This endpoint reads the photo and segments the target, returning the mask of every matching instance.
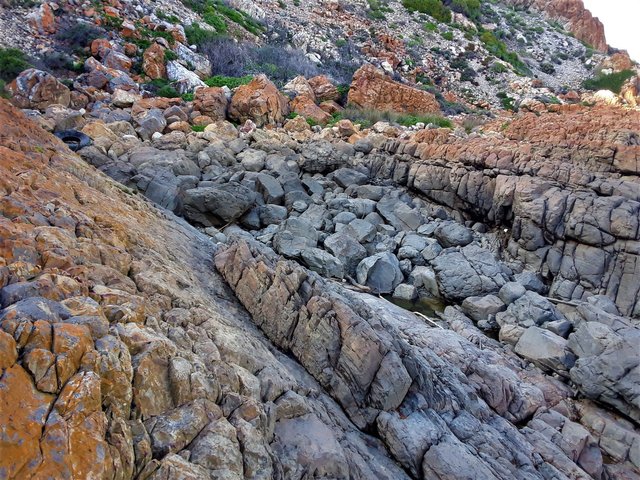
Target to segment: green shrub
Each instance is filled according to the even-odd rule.
[[[427,31],[434,32],[438,30],[438,25],[432,22],[427,22],[423,24],[423,28]]]
[[[499,92],[498,91],[497,96],[500,100],[503,108],[506,110],[515,111],[515,99],[512,99],[514,98],[508,96],[505,92]]]
[[[335,43],[336,47],[340,48],[347,45],[347,41],[343,39],[337,39]]]
[[[157,90],[156,95],[160,97],[171,98],[179,98],[180,96],[179,92],[173,87],[170,85],[166,85],[164,86],[163,86]]]
[[[178,55],[173,51],[168,49],[166,49],[164,53],[164,58],[165,62],[173,61],[178,59]]]
[[[204,132],[206,127],[205,125],[192,125],[191,128],[193,132]]]
[[[103,37],[107,33],[91,24],[78,22],[63,30],[58,31],[55,35],[56,40],[64,43],[74,50],[78,50],[83,49],[91,44],[95,39]]]
[[[186,93],[182,95],[182,99],[187,102],[193,101],[194,99],[194,93]]]
[[[540,69],[543,73],[551,75],[552,74],[556,71],[554,66],[550,63],[543,63],[541,64],[540,65]]]
[[[383,20],[386,18],[385,13],[391,13],[393,10],[387,6],[380,0],[368,0],[369,9],[366,14],[372,19],[377,20]]]
[[[174,24],[180,23],[180,19],[177,16],[173,15],[169,15],[165,14],[162,10],[158,9],[155,11],[157,17],[161,20],[167,21],[168,22]]]
[[[241,77],[229,77],[220,75],[216,75],[205,80],[205,84],[210,87],[221,87],[226,86],[231,89],[237,88],[237,87],[248,84],[253,80],[253,76],[249,75]]]
[[[494,62],[490,67],[492,72],[497,73],[504,73],[510,70],[503,64],[498,62]]]
[[[7,81],[12,80],[24,70],[30,67],[30,66],[25,55],[21,50],[14,48],[0,48],[0,79]]]
[[[443,32],[442,35],[443,38],[449,41],[452,41],[454,37],[452,31],[445,31],[447,32]]]
[[[0,98],[10,98],[10,94],[9,92],[5,90],[6,83],[4,80],[0,79]]]
[[[444,128],[452,128],[452,124],[450,120],[436,115],[426,114],[403,114],[395,112],[360,108],[353,105],[348,105],[345,109],[332,115],[332,119],[328,125],[333,125],[343,119],[348,119],[355,123],[361,124],[363,128],[368,128],[380,121],[407,126],[411,126],[419,123],[423,123],[427,124],[432,123]]]
[[[451,11],[443,4],[441,0],[401,0],[406,9],[413,11],[417,11],[429,15],[437,20],[441,22],[449,23],[451,20]]]
[[[216,32],[204,29],[197,23],[194,22],[192,25],[185,27],[185,32],[189,45],[200,45],[213,40],[219,37],[219,34]]]
[[[461,13],[474,20],[479,20],[480,14],[481,4],[479,0],[453,0],[451,3],[451,9],[456,12]]]
[[[516,53],[509,51],[505,43],[498,39],[492,31],[484,31],[480,36],[481,41],[484,43],[488,51],[496,57],[512,65],[518,74],[525,75],[531,72],[529,69],[520,59]]]
[[[608,74],[599,74],[596,76],[583,82],[583,88],[594,91],[599,90],[609,90],[617,94],[619,94],[625,81],[635,76],[635,72],[631,70],[624,70],[624,71]]]

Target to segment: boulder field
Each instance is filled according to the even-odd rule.
[[[482,134],[436,129],[401,131],[381,124],[365,133],[346,123],[314,132],[294,118],[281,129],[240,131],[221,121],[214,131],[146,136],[138,121],[116,119],[122,110],[104,112],[104,121],[75,119],[95,142],[76,155],[5,101],[0,101],[0,471],[4,478],[195,479],[530,479],[637,478],[640,470],[640,407],[638,303],[638,112],[580,107],[517,117]],[[130,115],[149,122],[181,117],[181,105],[142,100]],[[427,320],[376,295],[380,292],[405,300],[435,300],[446,306]]]

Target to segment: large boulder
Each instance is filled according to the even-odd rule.
[[[290,258],[299,257],[302,251],[316,247],[318,239],[318,233],[309,223],[301,219],[293,217],[287,220],[281,224],[273,239],[274,249],[280,254]]]
[[[167,77],[167,71],[165,63],[165,49],[156,42],[144,51],[143,56],[143,62],[142,66],[145,74],[152,79],[159,79]]]
[[[340,99],[340,93],[337,87],[331,83],[327,76],[323,75],[319,75],[308,80],[308,84],[311,88],[317,102],[321,102],[336,101]]]
[[[366,249],[354,238],[344,233],[340,232],[329,236],[324,241],[324,247],[345,264],[345,274],[354,275],[357,267],[362,260],[366,257],[367,253]]]
[[[316,105],[312,98],[305,94],[296,96],[294,100],[291,101],[291,107],[292,111],[306,119],[321,125],[326,125],[331,120],[332,116]]]
[[[215,87],[203,87],[195,90],[194,101],[194,109],[198,111],[203,115],[207,116],[215,120],[224,120],[226,116],[228,101],[223,88]]]
[[[391,293],[403,281],[403,275],[399,265],[398,259],[390,252],[386,251],[366,258],[360,262],[357,268],[357,277],[358,283],[368,286],[375,293]]]
[[[514,351],[519,355],[529,360],[543,369],[550,369],[566,376],[570,368],[573,367],[576,358],[569,348],[567,340],[552,332],[535,326],[531,326],[523,333],[515,347]]]
[[[372,65],[368,64],[355,71],[348,95],[348,102],[362,108],[373,109],[381,111],[392,111],[406,113],[440,113],[440,107],[434,95],[428,92],[411,87],[394,81]]]
[[[462,248],[449,248],[444,250],[431,262],[436,274],[440,292],[444,298],[453,301],[461,301],[470,296],[479,296],[497,292],[509,279],[492,253],[476,245],[472,244]]]
[[[223,185],[208,187],[201,187],[187,190],[184,194],[183,203],[184,214],[187,219],[206,226],[220,226],[240,218],[255,203],[255,193],[240,183],[232,181]]]
[[[163,111],[157,108],[152,108],[148,110],[144,110],[134,113],[133,118],[136,127],[136,131],[143,140],[150,140],[154,133],[160,132],[161,133],[167,125],[166,120],[163,114]]]
[[[205,78],[211,76],[211,62],[204,56],[195,52],[179,41],[175,43],[174,51],[180,60],[193,67],[193,71],[201,78]]]
[[[268,124],[280,124],[284,121],[289,112],[288,102],[285,96],[280,93],[277,88],[265,75],[262,74],[257,76],[248,84],[238,88],[232,98],[229,108],[229,117],[236,122],[241,123],[251,120],[258,126],[262,126]]]
[[[178,61],[170,61],[166,66],[167,78],[174,83],[175,87],[179,93],[193,92],[196,88],[205,86],[204,82],[198,77],[198,75],[181,65]]]
[[[20,108],[43,110],[49,106],[55,104],[59,104],[68,107],[70,102],[70,90],[52,75],[46,72],[35,69],[28,69],[24,71],[5,88],[12,94],[11,102]]]

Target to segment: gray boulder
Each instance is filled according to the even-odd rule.
[[[495,295],[492,294],[484,296],[474,296],[466,298],[461,305],[463,312],[468,316],[477,322],[482,320],[486,320],[490,315],[494,315],[497,313],[506,309],[506,307],[502,300]]]
[[[344,264],[338,259],[329,253],[319,248],[308,248],[301,251],[301,258],[303,263],[310,269],[318,273],[324,277],[330,277],[342,279],[344,276]]]
[[[282,223],[274,237],[273,245],[275,250],[282,255],[292,258],[300,257],[302,250],[316,247],[318,240],[318,233],[309,223],[301,219],[293,217]]]
[[[154,108],[147,110],[145,110],[133,116],[133,120],[136,127],[137,134],[144,140],[150,140],[154,133],[165,131],[164,130],[167,124],[162,110]]]
[[[341,168],[332,173],[333,180],[341,187],[345,188],[356,185],[364,185],[369,181],[368,176],[364,174],[353,169],[347,168]]]
[[[371,242],[374,238],[376,234],[376,227],[367,221],[360,219],[354,219],[341,231],[346,234],[351,236],[359,242],[364,243]]]
[[[261,173],[256,176],[255,184],[257,192],[262,195],[265,203],[281,205],[284,198],[284,191],[279,181],[270,175]]]
[[[241,164],[244,169],[253,172],[258,172],[264,169],[265,165],[265,160],[267,156],[267,153],[261,150],[248,149],[240,153],[237,157]]]
[[[425,221],[417,209],[412,208],[402,201],[392,195],[386,195],[376,205],[377,210],[386,221],[398,230],[405,231],[415,231]]]
[[[470,229],[454,221],[448,221],[441,224],[435,229],[434,234],[440,244],[444,247],[465,246],[469,244],[473,241],[473,231]]]
[[[196,188],[185,191],[183,198],[183,213],[187,219],[205,226],[219,226],[236,220],[249,210],[255,201],[255,193],[246,187],[234,181],[222,185]]]
[[[572,368],[575,362],[576,358],[569,348],[567,340],[559,336],[548,330],[533,326],[526,329],[515,346],[515,352],[543,369],[549,369],[564,375],[568,375],[568,371]]]
[[[460,249],[451,248],[443,250],[440,255],[431,262],[436,273],[439,289],[444,298],[453,301],[461,301],[470,296],[484,295],[498,291],[509,279],[491,252],[476,245],[469,245]]]
[[[362,260],[366,257],[367,253],[366,249],[357,241],[352,237],[341,232],[329,236],[325,239],[324,244],[325,248],[331,252],[336,257],[344,263],[345,267],[345,274],[354,275],[357,267]]]
[[[391,293],[402,281],[404,277],[400,268],[399,261],[395,256],[388,252],[382,252],[366,258],[360,262],[357,268],[357,277],[358,283],[370,287],[373,293]]]

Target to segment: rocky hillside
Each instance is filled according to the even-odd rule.
[[[576,0],[456,0],[278,1],[42,2],[0,0],[0,47],[0,78],[0,149],[0,479],[201,480],[406,479],[423,480],[516,479],[627,480],[640,478],[640,78],[628,55],[608,49],[600,23]]]
[[[258,72],[282,79],[283,83],[299,74],[309,77],[326,73],[335,84],[349,84],[354,70],[370,62],[396,78],[437,94],[445,112],[454,113],[485,110],[492,107],[510,107],[519,100],[535,98],[555,102],[604,69],[605,73],[627,71],[633,67],[626,54],[611,66],[606,62],[607,46],[602,24],[584,9],[581,0],[554,1],[510,0],[506,1],[442,0],[360,0],[351,2],[295,0],[223,1],[213,0],[165,0],[161,2],[42,2],[8,0],[0,8],[0,46],[15,47],[25,52],[34,66],[73,80],[80,72],[94,69],[86,60],[97,53],[88,49],[93,38],[110,38],[113,52],[106,66],[125,71],[154,91],[170,82],[180,93],[189,93],[213,75],[240,77]]]
[[[172,133],[142,143],[123,131],[126,122],[92,123],[95,146],[83,149],[86,159],[199,225],[227,225],[242,215],[239,226],[200,231],[96,171],[12,107],[0,101],[1,208],[0,417],[5,430],[0,447],[0,469],[8,479],[37,477],[174,479],[333,478],[387,479],[635,478],[638,470],[638,321],[620,314],[637,315],[637,263],[632,245],[638,241],[637,163],[604,158],[597,164],[583,160],[583,150],[558,143],[556,152],[538,134],[559,116],[555,113],[525,116],[509,125],[501,143],[491,135],[471,140],[458,165],[439,160],[462,143],[442,130],[425,130],[401,140],[392,129],[360,139],[353,147],[338,138],[352,134],[344,121],[331,138],[313,138],[307,123],[293,120],[282,131]],[[574,298],[564,303],[548,298],[544,278],[494,257],[495,239],[481,223],[457,224],[474,203],[485,212],[489,225],[510,219],[513,223],[509,252],[530,266],[541,265],[534,227],[551,228],[550,218],[564,217],[567,231],[540,232],[540,240],[555,234],[560,282],[552,286],[554,297]],[[596,151],[599,143],[625,142],[625,124],[638,126],[638,112],[623,115],[619,131],[604,119],[620,111],[578,109],[564,115]],[[397,299],[429,295],[449,304],[435,319],[412,313],[366,292],[394,292]],[[572,188],[561,172],[567,156],[607,193]],[[472,153],[482,149],[493,166],[473,169]],[[526,201],[545,201],[548,218],[530,218],[535,209]],[[355,292],[332,279],[357,277]],[[468,172],[437,175],[427,169],[442,168]],[[597,226],[594,208],[612,223]],[[599,272],[596,257],[614,255]],[[540,176],[530,178],[521,168],[536,168]],[[120,156],[99,157],[96,147]],[[442,206],[427,200],[437,190]],[[520,154],[542,161],[519,163]],[[521,144],[522,154],[502,142]],[[637,146],[629,146],[627,158],[637,155]]]

